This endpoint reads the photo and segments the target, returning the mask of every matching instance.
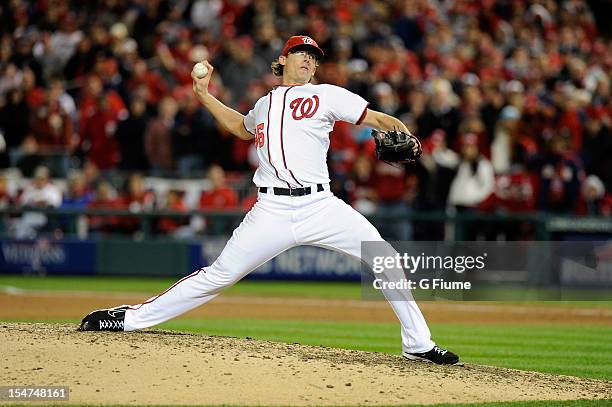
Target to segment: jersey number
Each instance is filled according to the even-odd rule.
[[[255,131],[255,144],[256,148],[260,148],[264,146],[264,133],[263,131],[264,127],[264,123],[260,123],[256,126]]]
[[[319,106],[319,99],[317,95],[315,95],[311,98],[298,98],[290,102],[290,107],[292,110],[292,115],[293,119],[297,120],[301,120],[305,118],[311,118],[316,112]]]

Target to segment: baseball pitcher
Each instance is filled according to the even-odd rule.
[[[329,134],[337,120],[372,127],[379,159],[403,163],[419,157],[421,145],[401,121],[383,113],[368,109],[368,102],[361,97],[343,88],[327,84],[314,85],[310,82],[324,53],[313,39],[306,36],[294,36],[287,41],[280,56],[272,65],[273,74],[282,77],[282,84],[258,100],[246,116],[226,106],[207,91],[214,68],[203,60],[205,76],[192,73],[193,89],[199,100],[222,126],[241,139],[254,140],[259,161],[253,180],[259,190],[257,202],[234,232],[220,255],[210,267],[204,267],[181,279],[165,291],[141,304],[94,311],[83,319],[79,330],[133,331],[157,325],[212,300],[224,289],[235,283],[262,264],[286,250],[299,245],[314,245],[337,251],[360,259],[362,241],[383,241],[378,231],[367,219],[330,192],[330,181],[326,159],[329,143]],[[409,293],[407,300],[388,299],[401,324],[402,354],[409,359],[425,360],[440,364],[456,364],[459,359],[457,355],[439,347],[432,341],[427,324],[415,301]]]

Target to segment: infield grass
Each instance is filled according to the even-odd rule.
[[[161,292],[176,282],[179,279],[171,278],[129,277],[113,277],[109,276],[85,277],[56,276],[52,277],[0,275],[0,288],[13,287],[34,290],[91,291],[102,292],[132,292],[155,293]],[[314,298],[359,299],[361,295],[361,288],[359,283],[349,282],[324,282],[278,281],[244,280],[224,291],[224,294],[239,295]]]

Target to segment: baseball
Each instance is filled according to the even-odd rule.
[[[205,77],[208,73],[208,68],[202,63],[200,62],[194,65],[193,72],[195,73],[196,77],[200,79]]]

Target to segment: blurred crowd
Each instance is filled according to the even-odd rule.
[[[68,174],[66,184],[51,180],[49,167],[41,166],[35,167],[32,179],[21,188],[11,188],[7,175],[0,175],[0,210],[15,206],[22,208],[15,216],[1,217],[5,231],[10,235],[20,239],[33,238],[41,234],[61,237],[66,233],[97,234],[101,235],[120,234],[136,237],[143,232],[144,223],[140,213],[153,212],[157,214],[149,225],[149,233],[184,238],[189,238],[206,233],[213,234],[230,233],[233,222],[213,217],[205,217],[195,211],[234,212],[247,211],[255,204],[257,196],[254,190],[242,197],[229,187],[225,172],[218,164],[212,164],[208,169],[206,177],[177,187],[174,182],[163,184],[152,182],[139,173],[133,173],[117,186],[117,179],[109,180],[100,177],[100,173],[90,167],[89,171],[73,170]],[[35,209],[64,209],[58,214],[46,214]],[[78,216],[84,209],[95,214],[72,217],[68,212],[75,212]],[[79,231],[75,220],[84,221],[84,230]]]
[[[327,53],[316,74],[316,82],[336,84],[358,93],[371,102],[370,107],[400,118],[423,141],[424,157],[416,165],[394,166],[375,160],[369,129],[338,122],[331,136],[329,162],[333,192],[366,214],[379,210],[398,215],[412,211],[445,210],[523,213],[539,210],[567,214],[610,215],[612,211],[612,155],[610,82],[612,69],[612,41],[601,33],[605,20],[598,26],[592,4],[582,0],[407,0],[381,1],[161,0],[50,0],[0,2],[0,167],[17,167],[26,177],[36,177],[35,169],[54,153],[67,157],[66,168],[87,172],[139,171],[152,176],[185,176],[218,168],[232,174],[248,174],[256,165],[252,144],[235,138],[217,126],[209,113],[200,107],[192,94],[190,72],[194,63],[207,58],[217,68],[209,89],[222,101],[245,114],[278,80],[269,69],[290,34],[310,34]],[[86,187],[97,203],[105,193],[104,181]],[[241,208],[241,201],[231,198],[232,184],[227,185],[226,207]],[[399,230],[397,236],[406,237],[413,231]]]

